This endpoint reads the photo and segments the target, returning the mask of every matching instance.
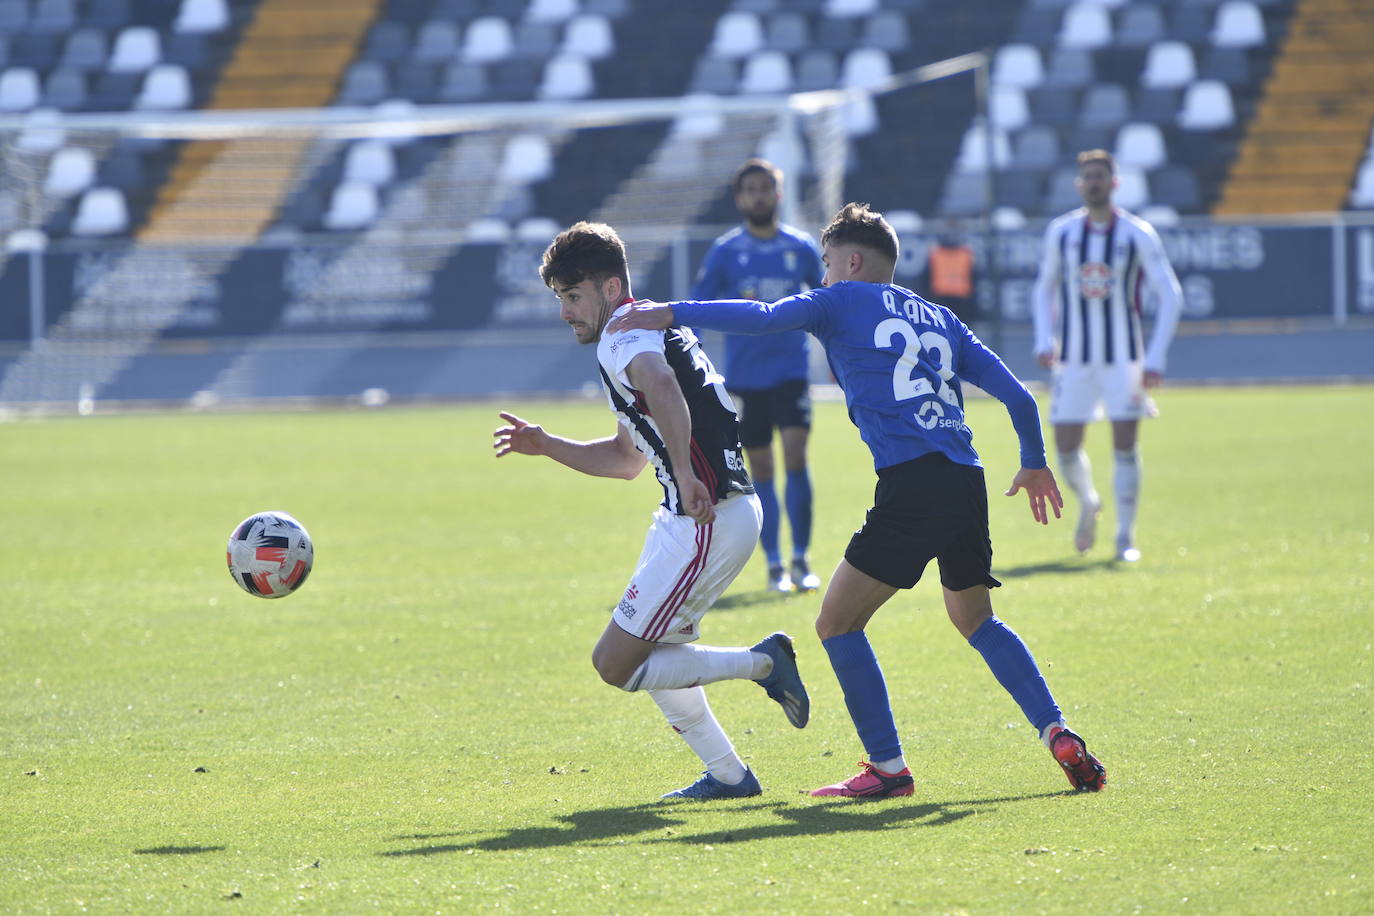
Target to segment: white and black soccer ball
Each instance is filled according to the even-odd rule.
[[[293,593],[304,583],[312,568],[314,553],[311,538],[299,521],[285,512],[269,511],[250,516],[235,528],[228,542],[227,564],[234,581],[249,594],[264,598],[278,598]]]

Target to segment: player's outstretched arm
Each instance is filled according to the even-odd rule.
[[[1051,470],[1047,466],[1040,468],[1020,468],[1014,478],[1010,488],[1005,495],[1012,496],[1024,489],[1028,497],[1032,514],[1035,520],[1043,524],[1048,524],[1047,506],[1052,509],[1055,517],[1060,519],[1063,506],[1063,499]]]
[[[674,314],[671,305],[647,300],[636,300],[610,321],[605,333],[613,334],[631,330],[663,330],[674,324]]]
[[[499,459],[511,453],[547,456],[573,469],[592,476],[634,479],[647,461],[633,444],[623,427],[618,427],[615,436],[585,442],[555,436],[513,414],[500,412],[500,416],[508,424],[495,430],[493,446]]]

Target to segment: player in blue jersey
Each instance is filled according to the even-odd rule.
[[[807,334],[799,329],[767,336],[725,335],[724,377],[740,413],[741,439],[763,511],[761,542],[767,561],[769,589],[782,591],[818,589],[821,580],[810,570],[808,554],[812,524],[812,492],[807,460],[807,445],[811,423]],[[824,269],[815,243],[801,231],[778,222],[783,175],[780,169],[764,159],[749,159],[736,171],[731,184],[736,206],[745,222],[718,238],[707,255],[690,297],[695,300],[742,299],[773,301],[820,285]],[[792,552],[790,567],[784,566],[779,536],[780,520],[772,443],[774,427],[780,434],[785,472],[784,499],[791,532]]]
[[[738,333],[763,333],[804,327],[819,338],[846,397],[850,417],[872,453],[878,477],[873,507],[848,547],[825,594],[816,627],[843,690],[847,707],[868,756],[857,776],[812,791],[816,796],[883,797],[911,795],[914,783],[902,753],[882,671],[864,630],[874,613],[899,590],[916,584],[931,559],[937,559],[948,617],[1014,699],[1077,790],[1099,790],[1106,782],[1106,771],[1067,724],[1026,645],[992,611],[990,589],[1001,584],[992,575],[985,478],[965,418],[961,380],[977,385],[1005,403],[1020,442],[1020,466],[1006,495],[1026,491],[1033,517],[1043,524],[1064,505],[1045,454],[1035,399],[998,358],[949,310],[891,282],[898,253],[897,236],[880,214],[853,202],[843,208],[822,235],[826,286],[770,304],[751,302],[637,304],[610,323],[609,330],[670,327],[675,321]]]
[[[732,678],[754,679],[782,706],[791,725],[805,727],[810,704],[797,671],[791,638],[776,632],[751,648],[696,646],[702,616],[746,564],[757,543],[761,511],[741,459],[736,413],[719,376],[691,331],[610,333],[604,329],[616,309],[630,300],[627,258],[623,244],[611,226],[582,222],[558,235],[544,253],[540,276],[559,298],[561,317],[571,326],[579,343],[596,346],[599,373],[618,426],[614,435],[585,442],[559,437],[506,411],[500,414],[506,425],[496,430],[494,444],[498,458],[512,453],[545,456],[587,475],[631,479],[652,463],[665,494],[648,532],[640,559],[592,654],[592,664],[605,682],[629,692],[646,691],[707,768],[697,781],[664,797],[706,800],[758,795],[762,787],[743,763],[711,711],[701,685]]]

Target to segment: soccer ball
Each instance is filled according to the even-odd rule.
[[[270,511],[251,515],[237,526],[228,541],[227,560],[229,570],[235,582],[249,594],[264,598],[278,598],[292,593],[304,583],[313,565],[313,544],[302,524],[286,512]]]

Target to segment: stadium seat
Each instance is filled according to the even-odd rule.
[[[67,135],[62,125],[62,113],[56,109],[45,107],[37,107],[28,112],[24,119],[24,126],[15,141],[16,148],[28,153],[43,155],[54,153],[66,143]]]
[[[547,217],[533,216],[524,218],[516,224],[513,234],[514,239],[519,242],[545,245],[564,228],[551,218]]]
[[[1044,196],[1044,170],[1032,171],[1008,171],[996,175],[994,200],[998,203],[1015,208],[1023,213],[1039,211]]]
[[[878,49],[893,54],[903,52],[912,46],[907,16],[897,10],[888,9],[877,12],[863,21],[857,41],[859,46]]]
[[[359,60],[352,63],[345,73],[343,82],[338,95],[338,103],[344,105],[373,105],[390,95],[389,77],[384,64],[373,60]]]
[[[595,94],[595,83],[591,66],[586,59],[578,55],[565,53],[557,55],[548,61],[544,68],[542,80],[536,91],[536,97],[543,99],[565,99],[586,98]]]
[[[331,194],[329,204],[322,220],[323,227],[333,230],[356,230],[365,228],[375,221],[380,211],[380,202],[376,187],[366,182],[344,181],[335,187]]]
[[[975,124],[966,129],[961,142],[955,165],[956,171],[981,173],[987,170],[989,164],[988,151],[989,142],[986,132]],[[1011,147],[1006,130],[994,127],[991,132],[992,161],[996,169],[1006,168],[1011,161]]]
[[[994,84],[990,89],[988,101],[990,119],[995,126],[1008,131],[1015,130],[1025,125],[1029,120],[1030,116],[1026,93],[1020,87]]]
[[[1044,86],[1025,95],[1028,105],[1028,119],[1040,124],[1056,127],[1065,127],[1074,123],[1078,115],[1078,93],[1071,89]]]
[[[519,23],[514,29],[511,57],[515,59],[536,60],[542,63],[552,57],[558,45],[558,34],[559,24],[551,22],[526,20]]]
[[[564,22],[580,12],[578,0],[531,0],[525,11],[526,20],[540,22]]]
[[[181,33],[204,34],[221,32],[230,25],[230,17],[227,0],[182,0],[177,16],[173,23],[173,31]]]
[[[852,18],[871,15],[877,11],[879,7],[878,0],[825,0],[824,11],[827,16],[835,18]]]
[[[1156,228],[1173,227],[1179,225],[1179,212],[1167,204],[1152,203],[1142,207],[1137,214]]]
[[[83,25],[112,32],[131,22],[133,18],[129,0],[87,0],[86,7],[81,19]]]
[[[464,38],[462,53],[463,59],[471,63],[490,63],[504,60],[512,54],[514,44],[512,30],[509,21],[498,17],[484,16],[473,20],[468,26]]]
[[[1010,167],[1015,169],[1038,172],[1049,169],[1060,163],[1062,157],[1058,132],[1048,125],[1034,124],[1017,131],[1012,140],[1012,157]]]
[[[141,90],[134,101],[134,108],[144,110],[182,110],[192,107],[193,99],[191,80],[185,68],[175,64],[162,63],[155,66],[147,72]]]
[[[468,243],[480,244],[489,243],[504,243],[510,240],[512,233],[510,225],[506,221],[492,217],[483,217],[473,221],[466,226],[464,232],[464,241]]]
[[[891,77],[892,71],[890,60],[886,52],[871,48],[858,48],[846,53],[841,66],[840,85],[846,88],[874,89]]]
[[[1174,124],[1179,110],[1181,91],[1176,89],[1160,89],[1142,88],[1136,92],[1132,107],[1132,120],[1169,125]]]
[[[110,187],[94,187],[85,191],[80,197],[70,228],[71,234],[79,236],[105,236],[121,234],[129,227],[127,202],[121,190]]]
[[[1078,122],[1080,126],[1091,128],[1115,128],[1124,123],[1130,118],[1131,108],[1129,95],[1125,88],[1117,84],[1100,83],[1088,88],[1084,93]]]
[[[876,131],[880,123],[877,108],[870,93],[863,93],[854,98],[848,99],[843,106],[843,124],[847,137],[865,137]]]
[[[59,62],[61,67],[86,71],[104,70],[108,57],[108,43],[104,32],[98,28],[84,27],[72,31],[66,38]]]
[[[789,92],[792,87],[792,72],[789,58],[780,51],[760,51],[748,58],[744,64],[738,90],[746,94],[775,94]]]
[[[1082,200],[1077,188],[1077,172],[1075,167],[1061,167],[1050,174],[1043,212],[1050,215],[1057,215],[1082,206]]]
[[[884,211],[884,217],[896,232],[900,235],[913,235],[920,232],[924,226],[924,222],[920,215],[913,210],[905,209]]]
[[[1166,31],[1163,14],[1160,6],[1153,3],[1136,3],[1125,7],[1120,13],[1115,27],[1116,45],[1123,47],[1146,47],[1166,37]]]
[[[833,52],[817,49],[813,49],[800,55],[796,65],[794,82],[796,91],[808,91],[830,89],[837,85],[839,80],[837,60]]]
[[[596,14],[583,14],[575,17],[568,22],[561,47],[563,52],[576,55],[589,60],[598,60],[611,56],[615,51],[615,41],[612,27],[608,19]]]
[[[65,33],[73,28],[78,20],[75,0],[34,0],[28,27],[29,32],[54,33]]]
[[[1214,13],[1210,7],[1188,5],[1184,3],[1175,7],[1168,24],[1168,37],[1195,45],[1199,45],[1209,42],[1213,26]]]
[[[627,16],[631,11],[631,0],[583,0],[583,12],[592,13],[604,16],[611,20],[615,20]]]
[[[450,20],[431,19],[422,23],[416,33],[415,44],[411,52],[415,60],[427,63],[447,63],[458,56],[461,45],[459,26]]]
[[[1185,166],[1169,165],[1152,172],[1149,177],[1152,201],[1159,204],[1171,206],[1180,212],[1196,213],[1201,211],[1203,205],[1197,175],[1192,169]]]
[[[1188,86],[1184,93],[1182,108],[1178,116],[1179,126],[1192,130],[1214,130],[1229,127],[1235,123],[1234,105],[1229,89],[1225,84],[1215,80],[1200,80]]]
[[[735,93],[738,85],[738,68],[735,60],[711,56],[707,56],[697,59],[689,84],[689,91],[693,93],[718,95]]]
[[[87,87],[85,74],[79,70],[66,67],[59,67],[48,74],[44,82],[42,101],[43,105],[67,111],[78,111],[85,106],[87,98]]]
[[[745,57],[761,49],[764,44],[763,30],[757,14],[740,11],[725,12],[717,21],[709,48],[709,55],[719,58],[730,59]]]
[[[407,58],[411,49],[411,39],[410,30],[406,24],[392,20],[383,20],[376,23],[368,30],[360,58],[387,63],[394,63]]]
[[[1112,43],[1112,30],[1110,16],[1104,6],[1090,0],[1080,0],[1065,10],[1057,40],[1059,45],[1064,47],[1093,49],[1106,47]]]
[[[1093,52],[1084,49],[1068,48],[1056,48],[1051,57],[1043,83],[1047,86],[1065,88],[1080,88],[1093,83],[1096,79]]]
[[[379,139],[367,139],[352,143],[345,154],[341,180],[348,182],[362,182],[382,187],[396,178],[396,167],[394,155],[390,145]]]
[[[29,19],[29,10],[27,0],[0,0],[0,32],[14,34],[23,32],[27,27]]]
[[[1183,42],[1167,40],[1156,43],[1149,48],[1140,81],[1141,86],[1152,88],[1180,88],[1194,81],[1197,77],[1196,65],[1192,48]]]
[[[1045,77],[1043,65],[1039,49],[1029,44],[1015,43],[1004,45],[998,49],[994,56],[991,69],[991,79],[994,83],[1017,86],[1023,89],[1033,89],[1041,84]]]
[[[946,216],[969,217],[982,213],[986,200],[986,178],[983,174],[954,172],[947,178],[938,208],[940,213]]]
[[[1366,159],[1358,170],[1354,184],[1349,197],[1349,203],[1352,208],[1365,209],[1374,208],[1374,159]]]
[[[1117,186],[1113,199],[1116,204],[1130,210],[1135,210],[1150,200],[1149,183],[1143,170],[1135,166],[1118,164],[1117,175]]]
[[[161,44],[159,35],[151,26],[127,26],[121,30],[116,37],[107,66],[108,71],[118,73],[141,73],[153,68],[161,59]]]
[[[1118,133],[1113,150],[1113,154],[1118,163],[1148,170],[1156,169],[1166,164],[1168,159],[1163,133],[1155,123],[1134,122],[1123,125]]]
[[[481,65],[455,61],[447,66],[442,73],[437,91],[437,99],[442,102],[463,102],[482,98],[489,92],[485,68]]]
[[[685,108],[674,120],[670,128],[671,136],[685,140],[703,140],[719,136],[725,129],[726,119],[713,102],[713,96],[689,96],[684,97]]]
[[[992,210],[990,217],[993,227],[1000,231],[1018,231],[1024,229],[1027,224],[1027,220],[1023,212],[1017,207],[1005,205],[999,205]]]
[[[1217,8],[1215,23],[1209,37],[1213,45],[1220,47],[1230,47],[1245,48],[1263,46],[1266,40],[1266,35],[1263,17],[1256,5],[1248,0],[1227,0]]]
[[[806,18],[802,14],[795,12],[781,12],[769,16],[766,21],[764,46],[768,49],[790,53],[798,53],[810,47],[810,36]]]
[[[540,134],[521,134],[513,137],[508,141],[504,149],[498,171],[499,177],[508,183],[523,184],[546,179],[553,173],[553,154],[548,140]]]
[[[412,59],[397,63],[394,67],[389,82],[389,93],[399,97],[399,100],[422,104],[433,102],[437,95],[437,87],[441,71],[439,64]]]
[[[53,156],[43,183],[43,193],[60,198],[66,199],[84,191],[94,183],[96,172],[96,164],[92,152],[87,147],[61,147]]]
[[[38,104],[40,99],[40,86],[37,73],[34,69],[26,67],[11,67],[0,73],[0,111],[16,112],[29,110]]]
[[[1252,76],[1248,51],[1243,48],[1219,47],[1210,47],[1207,52],[1199,73],[1200,78],[1218,80],[1233,88],[1247,87],[1251,84]]]

